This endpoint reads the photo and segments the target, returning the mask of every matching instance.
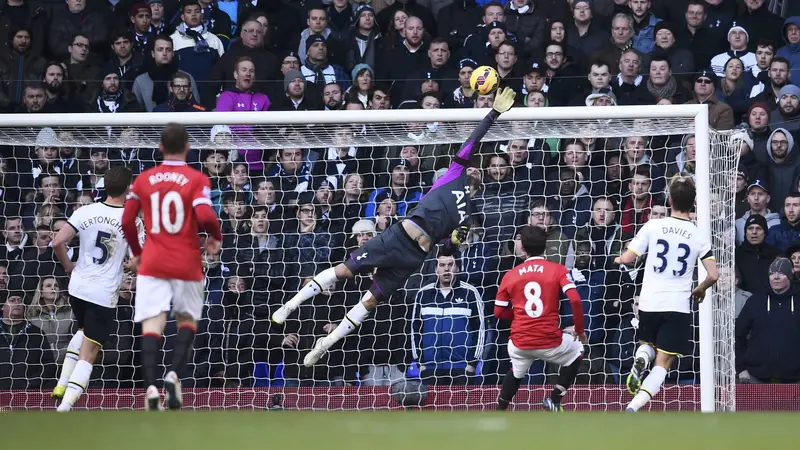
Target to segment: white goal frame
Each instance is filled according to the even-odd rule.
[[[198,126],[231,125],[278,125],[397,123],[422,122],[478,122],[488,113],[489,109],[438,109],[430,110],[311,111],[269,112],[207,112],[194,114],[154,113],[17,114],[0,116],[0,128],[23,129],[46,127],[88,127],[159,126],[172,122]],[[672,105],[654,106],[643,106],[515,108],[502,115],[497,121],[559,121],[592,120],[608,122],[618,119],[665,119],[670,118],[693,119],[696,144],[697,222],[702,233],[711,240],[711,192],[710,179],[711,135],[708,121],[709,115],[708,105]],[[699,346],[701,401],[701,412],[715,412],[716,387],[712,301],[704,301],[699,308]],[[700,264],[701,279],[705,274]],[[20,141],[19,145],[31,145]],[[730,354],[732,364],[734,355]]]

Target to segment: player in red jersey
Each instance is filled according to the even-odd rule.
[[[222,237],[219,222],[212,207],[209,179],[199,171],[187,166],[185,160],[190,148],[186,129],[180,124],[168,124],[161,133],[160,149],[164,159],[163,163],[142,173],[135,181],[125,204],[122,227],[134,257],[132,264],[138,271],[134,321],[142,323],[142,362],[147,389],[146,408],[150,410],[161,410],[159,391],[155,386],[157,364],[161,338],[168,312],[174,312],[179,329],[174,348],[172,365],[164,380],[168,408],[181,409],[180,377],[191,351],[197,322],[201,317],[204,300],[204,277],[198,240],[199,226],[209,234],[205,242],[205,251],[215,254],[219,252]],[[140,247],[137,236],[136,219],[141,209],[146,233],[144,249]]]
[[[545,408],[552,411],[562,411],[561,400],[575,380],[587,340],[585,333],[582,301],[573,283],[568,276],[568,269],[560,264],[548,261],[543,258],[547,240],[546,232],[538,226],[527,226],[521,230],[521,245],[528,257],[526,261],[510,270],[503,278],[495,301],[494,314],[497,319],[512,320],[508,351],[513,366],[505,377],[498,399],[497,410],[506,410],[534,360],[539,359],[562,366],[557,383],[550,397],[544,400]],[[566,293],[572,307],[574,322],[574,334],[566,332],[560,328],[560,316],[559,311],[561,292]]]

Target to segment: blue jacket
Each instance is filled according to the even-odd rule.
[[[655,41],[654,30],[656,23],[663,21],[651,13],[647,24],[638,31],[632,38],[633,46],[635,49],[642,53],[647,54],[651,53],[655,47]]]
[[[401,197],[394,194],[392,188],[387,187],[374,190],[368,200],[366,211],[366,217],[373,217],[377,215],[377,208],[380,202],[387,198],[391,198],[396,202],[398,216],[405,216],[407,212],[411,211],[422,198],[422,191],[418,188],[407,188],[405,194]]]
[[[482,356],[485,337],[485,324],[482,298],[475,287],[464,282],[456,281],[454,286],[446,296],[438,287],[438,283],[432,283],[422,287],[416,295],[413,310],[411,329],[413,358],[428,369],[435,370],[464,369],[469,362],[475,366]]]
[[[754,377],[767,382],[774,380],[791,383],[800,381],[800,295],[792,289],[779,296],[771,290],[755,294],[747,300],[735,323],[735,360],[737,373],[746,370]]]
[[[778,49],[776,56],[783,57],[789,60],[791,64],[791,68],[793,72],[800,68],[800,43],[796,44],[789,44],[786,38],[788,25],[793,24],[800,27],[800,16],[793,16],[786,19],[782,33],[786,45]],[[793,80],[796,84],[796,80]]]
[[[796,225],[791,225],[786,218],[782,218],[779,224],[769,228],[767,236],[766,243],[778,249],[782,252],[786,251],[790,245],[796,241],[800,241],[800,222]]]

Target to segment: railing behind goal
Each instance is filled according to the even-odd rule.
[[[738,152],[727,135],[709,130],[705,105],[646,107],[517,108],[502,116],[483,140],[483,186],[476,199],[481,213],[474,244],[461,250],[460,279],[474,285],[482,298],[475,329],[439,330],[417,329],[415,299],[421,287],[437,280],[432,260],[389,303],[382,306],[329,362],[332,382],[322,386],[320,376],[296,367],[326,323],[337,323],[344,313],[342,303],[359,297],[359,284],[348,284],[314,312],[310,308],[291,332],[299,336],[299,352],[283,340],[287,331],[268,326],[268,318],[241,299],[255,297],[272,306],[294,292],[302,279],[346,257],[354,220],[344,216],[342,229],[330,229],[329,250],[288,236],[297,234],[293,203],[305,187],[301,181],[277,195],[283,213],[270,216],[271,234],[294,244],[275,261],[243,261],[237,249],[225,249],[222,263],[212,262],[207,314],[196,341],[192,372],[186,384],[194,394],[189,404],[196,407],[261,407],[269,395],[282,393],[296,407],[325,409],[393,407],[387,384],[419,378],[420,365],[430,366],[428,343],[445,348],[443,335],[469,334],[467,346],[478,353],[478,373],[467,381],[446,371],[422,372],[433,394],[427,406],[438,409],[491,408],[508,363],[504,350],[508,332],[490,317],[498,280],[514,261],[514,230],[529,221],[531,201],[542,200],[563,227],[549,256],[565,262],[585,288],[590,337],[589,358],[566,405],[584,410],[619,410],[627,400],[623,384],[633,356],[635,324],[634,301],[638,272],[594,264],[584,271],[586,245],[572,238],[573,230],[592,223],[592,208],[599,197],[612,197],[615,226],[625,222],[607,248],[588,248],[592,258],[612,257],[643,218],[635,208],[624,211],[631,174],[626,166],[625,138],[644,137],[655,189],[662,192],[669,174],[679,170],[694,173],[698,187],[697,224],[710,237],[723,275],[709,299],[696,308],[696,352],[680,359],[654,409],[721,411],[735,410],[733,335],[734,323],[733,296],[734,202]],[[44,212],[43,186],[18,182],[22,190],[17,205],[6,205],[6,216],[33,213],[35,217],[22,217],[33,243],[37,237],[36,226],[53,226],[80,200],[80,192],[99,194],[102,190],[91,172],[104,152],[111,164],[151,162],[163,125],[173,120],[186,124],[194,147],[205,158],[212,149],[242,151],[238,159],[273,164],[275,150],[301,148],[306,166],[321,165],[340,148],[361,159],[356,163],[367,194],[390,183],[390,162],[405,154],[411,160],[413,181],[428,187],[438,169],[444,168],[486,110],[400,110],[263,113],[22,115],[4,116],[0,124],[0,144],[8,147],[6,179],[33,180],[42,177],[40,147],[78,149],[78,186],[70,186],[52,207],[66,206],[67,211]],[[130,306],[121,302],[121,322],[112,343],[105,348],[102,368],[95,370],[86,406],[93,408],[129,408],[139,395],[123,389],[138,385],[136,329],[129,321]],[[54,272],[64,293],[67,281],[56,269],[24,258],[9,266],[10,283],[22,282],[31,291],[27,301],[42,301],[40,281]],[[561,211],[556,207],[564,180],[559,178],[559,166],[577,167],[577,186],[588,191],[589,201],[582,200]],[[534,365],[517,402],[524,407],[540,402],[539,393],[558,368]],[[36,390],[0,392],[0,406],[50,408],[51,402]],[[334,206],[345,189],[340,171],[322,175],[312,167],[311,190],[328,178]],[[670,164],[682,153],[687,134],[695,135],[696,158],[693,165]],[[568,142],[582,138],[591,145],[585,170],[580,155],[564,156]],[[44,325],[57,352],[60,341],[41,316],[44,307],[29,315],[32,323]],[[8,384],[14,389],[36,387],[23,381],[32,371],[16,371]],[[279,180],[286,172],[267,178],[251,169],[248,188],[255,193],[261,180]],[[505,168],[495,154],[526,157],[517,168]],[[454,357],[453,371],[463,370],[464,357]],[[242,228],[228,235],[250,233],[244,218]],[[498,184],[491,176],[511,172]],[[229,131],[232,139],[211,139]],[[25,360],[24,364],[41,367],[41,361]],[[170,345],[167,337],[164,358],[168,362]],[[310,385],[317,377],[314,389],[288,387]],[[283,268],[276,273],[258,264]],[[339,388],[340,380],[357,388]],[[618,167],[622,172],[618,178],[609,167]],[[529,176],[514,176],[526,169]]]

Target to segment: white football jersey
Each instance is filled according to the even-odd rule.
[[[690,313],[691,293],[693,286],[693,275],[698,259],[713,259],[710,242],[702,236],[700,230],[690,221],[673,217],[668,217],[649,221],[643,226],[627,247],[638,255],[647,254],[644,268],[645,272],[639,302],[639,309],[648,312],[675,312]]]
[[[124,274],[123,264],[129,251],[129,247],[122,230],[122,219],[124,208],[120,206],[111,206],[104,203],[95,203],[78,208],[67,221],[77,232],[80,242],[79,256],[69,282],[69,294],[77,298],[106,307],[116,307],[118,290]]]

